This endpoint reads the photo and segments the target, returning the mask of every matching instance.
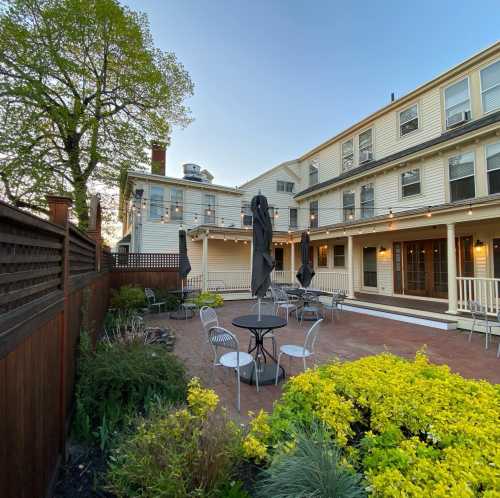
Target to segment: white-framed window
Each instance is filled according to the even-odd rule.
[[[297,228],[298,226],[298,209],[294,207],[292,208],[293,207],[289,208],[289,227],[292,228]]]
[[[369,183],[361,187],[360,199],[361,207],[361,218],[369,218],[374,216],[374,187],[373,183]]]
[[[150,186],[150,197],[149,212],[149,216],[151,220],[160,220],[163,215],[164,209],[164,188],[160,186]]]
[[[319,180],[319,169],[317,164],[316,161],[314,161],[310,163],[309,168],[309,186],[312,186],[317,184]]]
[[[350,221],[354,219],[355,207],[355,191],[343,191],[343,215],[344,221]]]
[[[345,267],[345,246],[343,245],[334,245],[333,250],[333,259],[334,267],[338,268],[343,267],[341,268]]]
[[[216,212],[215,208],[216,202],[216,198],[215,194],[204,193],[204,224],[215,224],[216,220]]]
[[[484,68],[480,72],[482,107],[484,113],[490,112],[494,110],[500,109],[500,60],[495,62]]]
[[[183,201],[184,193],[182,189],[178,188],[172,188],[170,194],[170,219],[173,221],[183,221]]]
[[[316,199],[315,201],[311,201],[309,204],[309,215],[310,220],[309,224],[311,228],[316,228],[319,226],[318,221],[319,212],[318,209],[318,202]]]
[[[275,207],[273,206],[269,206],[268,209],[268,211],[271,223],[274,228],[275,222],[275,213],[276,215]]]
[[[475,197],[475,182],[474,173],[475,169],[474,162],[474,152],[468,153],[450,157],[448,161],[449,169],[450,191],[450,200],[453,202]]]
[[[403,172],[401,175],[401,180],[402,198],[410,197],[421,193],[421,186],[420,169],[416,168],[411,170]]]
[[[294,182],[293,182],[278,180],[277,183],[277,192],[293,193],[294,191]]]
[[[358,139],[359,143],[359,163],[361,164],[373,160],[373,129],[368,129],[359,135]]]
[[[250,203],[246,202],[242,204],[242,208],[241,212],[242,214],[241,219],[243,228],[244,227],[251,227],[253,224],[253,217]]]
[[[324,268],[328,267],[328,245],[324,244],[317,247],[317,263],[318,267],[320,267]]]
[[[341,144],[343,145],[341,146],[342,152],[342,170],[347,171],[353,168],[354,164],[354,153],[353,138]]]
[[[499,143],[491,144],[486,146],[486,159],[487,163],[488,185],[488,190],[489,194],[493,194],[500,193],[500,141]]]
[[[470,98],[469,89],[469,78],[467,77],[445,88],[444,92],[445,104],[445,110],[446,126],[451,127],[460,123],[464,120],[469,120],[471,116]]]
[[[418,104],[415,104],[399,112],[399,132],[401,137],[402,137],[417,130],[419,127]]]

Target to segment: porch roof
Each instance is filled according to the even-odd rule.
[[[252,228],[250,227],[246,228],[236,227],[224,227],[212,225],[201,225],[188,230],[188,234],[195,239],[204,235],[209,235],[214,236],[214,238],[222,238],[226,237],[232,239],[251,240],[253,235]],[[289,240],[293,234],[285,231],[273,231],[273,240],[285,242]]]
[[[392,218],[387,214],[380,215],[364,219],[360,219],[323,226],[310,230],[312,240],[322,238],[326,235],[334,237],[357,235],[366,228],[381,228],[383,224],[383,231],[410,229],[420,227],[428,227],[441,224],[466,222],[500,218],[500,194],[489,195],[489,196],[438,205],[423,207],[392,213]],[[295,236],[300,232],[293,232]],[[472,214],[468,213],[472,208]]]

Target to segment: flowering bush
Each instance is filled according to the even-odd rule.
[[[187,405],[178,409],[159,408],[150,418],[142,421],[135,432],[123,440],[113,453],[108,474],[109,489],[119,498],[130,497],[153,498],[161,497],[180,498],[207,498],[225,496],[220,489],[228,488],[228,481],[234,468],[241,460],[241,443],[240,432],[237,426],[227,418],[225,412],[218,407],[219,398],[214,391],[202,388],[198,380],[193,378],[188,387]],[[243,496],[243,491],[238,495],[235,488],[232,496]]]
[[[295,427],[320,422],[330,433],[339,445],[344,447],[350,463],[364,473],[371,495],[378,497],[467,497],[480,496],[491,498],[500,496],[500,386],[481,381],[467,380],[451,372],[447,366],[431,365],[423,353],[419,353],[412,363],[387,353],[345,363],[335,362],[291,378],[285,387],[283,395],[270,416],[262,412],[253,419],[249,433],[243,444],[246,455],[260,461],[271,461],[273,456],[286,450],[294,441]]]
[[[200,309],[203,306],[209,306],[213,308],[217,308],[223,306],[224,300],[222,294],[218,293],[214,293],[207,291],[201,293],[192,300]]]

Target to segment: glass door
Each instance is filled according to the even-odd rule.
[[[415,295],[426,295],[426,281],[427,271],[425,257],[426,252],[425,247],[425,241],[404,242],[405,270],[406,270],[405,287],[405,293]]]
[[[376,247],[363,247],[363,287],[377,287],[377,268]]]

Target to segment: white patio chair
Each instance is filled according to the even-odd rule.
[[[333,320],[333,315],[335,311],[342,311],[343,303],[345,299],[345,295],[342,291],[338,290],[334,290],[333,293],[331,302],[323,304],[323,310],[330,311],[331,315],[331,319]]]
[[[491,332],[491,328],[490,321],[488,316],[486,307],[482,305],[477,301],[470,300],[468,303],[468,308],[470,312],[473,319],[473,323],[469,334],[468,341],[471,342],[472,335],[475,330],[476,324],[479,326],[483,326],[485,330],[485,349],[488,349],[489,345]]]
[[[287,355],[291,358],[302,358],[303,360],[304,372],[306,369],[306,359],[310,357],[314,354],[314,348],[323,319],[320,319],[313,324],[306,335],[303,346],[287,344],[280,347],[280,352],[278,356],[275,383],[277,385],[279,376],[280,360],[283,354]]]
[[[152,308],[157,307],[158,313],[161,311],[161,306],[165,306],[166,305],[165,301],[160,302],[156,301],[156,297],[154,291],[150,288],[145,288],[145,290],[144,290],[148,306],[148,308]]]
[[[249,354],[240,350],[239,342],[235,335],[228,330],[217,326],[209,329],[209,340],[216,356],[216,348],[220,347],[231,350],[221,355],[218,361],[214,360],[213,369],[218,365],[235,370],[237,378],[237,407],[239,413],[240,411],[240,368],[249,365],[253,363],[254,368],[257,392],[259,392],[259,385],[257,364],[254,358]]]
[[[276,313],[275,306],[273,302],[269,301],[262,301],[261,304],[261,315],[275,315]],[[272,331],[267,333],[263,336],[263,340],[270,339],[272,342],[273,356],[276,357],[277,346],[275,337]],[[255,336],[251,333],[248,350],[250,351],[254,344]],[[252,314],[258,314],[258,302],[253,304],[251,308]]]
[[[200,318],[204,334],[204,351],[209,342],[209,332],[210,328],[214,327],[218,327],[220,325],[216,311],[212,308],[208,306],[202,306],[200,310]]]
[[[305,313],[307,313],[314,316],[316,320],[321,320],[321,304],[319,300],[319,296],[315,294],[310,294],[306,292],[302,297],[304,304],[300,311],[300,324],[302,325]]]
[[[290,313],[294,313],[298,321],[297,305],[290,302],[288,298],[288,294],[284,290],[279,288],[276,288],[272,291],[273,295],[273,299],[276,310],[276,314],[279,315],[280,311],[284,310],[286,314],[286,320],[288,324]]]

